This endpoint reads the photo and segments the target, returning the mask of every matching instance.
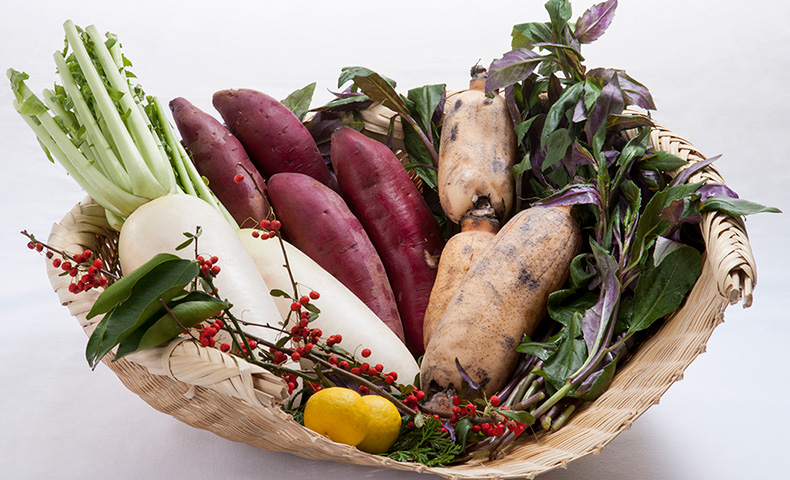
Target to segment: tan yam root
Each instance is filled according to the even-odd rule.
[[[502,220],[509,214],[514,198],[514,181],[512,170],[515,161],[516,139],[512,120],[504,98],[498,94],[489,99],[484,92],[485,71],[481,70],[470,82],[470,89],[455,95],[448,103],[440,141],[438,171],[438,191],[441,205],[448,218],[456,223],[477,204],[480,197],[486,198],[495,211],[497,218]]]
[[[580,250],[581,238],[579,227],[566,208],[548,207],[534,207],[517,213],[502,229],[490,245],[472,266],[449,303],[434,332],[421,364],[421,388],[428,393],[455,387],[463,396],[461,376],[456,366],[456,359],[473,380],[489,395],[499,391],[511,374],[518,357],[515,349],[524,334],[532,334],[544,315],[549,294],[561,287],[568,275],[571,261]]]
[[[426,348],[439,321],[453,295],[473,263],[493,240],[499,228],[499,222],[490,216],[494,211],[488,208],[484,214],[471,214],[464,217],[461,221],[461,231],[449,239],[441,253],[438,266],[436,280],[432,289],[423,324],[423,332],[424,344]]]

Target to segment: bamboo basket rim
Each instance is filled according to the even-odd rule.
[[[307,458],[370,466],[430,473],[452,479],[491,478],[531,478],[554,469],[566,467],[571,461],[598,452],[654,404],[673,383],[682,378],[684,371],[699,354],[705,352],[705,346],[715,327],[722,322],[727,306],[742,302],[744,308],[751,306],[756,277],[756,266],[743,220],[718,212],[706,212],[699,225],[706,245],[702,274],[682,307],[665,321],[657,332],[636,351],[602,396],[578,409],[566,426],[552,434],[523,435],[501,459],[473,462],[447,467],[428,467],[422,464],[398,462],[386,457],[364,453],[351,446],[338,444],[301,426],[278,406],[288,395],[283,381],[261,368],[215,349],[201,347],[192,340],[178,339],[165,346],[114,361],[111,354],[103,360],[127,388],[155,409],[194,427],[210,431],[224,438],[267,450],[286,452]],[[108,225],[102,208],[87,196],[53,226],[47,243],[73,255],[89,247],[110,263],[116,262],[117,237]],[[85,317],[101,290],[91,290],[75,296],[68,291],[69,279],[47,262],[48,275],[53,289],[89,336],[101,316],[89,320]],[[661,125],[655,125],[650,136],[651,146],[692,162],[706,159],[691,143]],[[389,124],[388,112],[374,106],[365,120],[367,134],[375,136],[380,123]],[[716,170],[709,165],[692,175],[691,181],[725,182]]]

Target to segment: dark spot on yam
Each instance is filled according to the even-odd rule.
[[[462,105],[462,101],[461,99],[457,99],[453,107],[453,110],[458,110]]]
[[[450,134],[450,141],[453,142],[457,139],[458,129],[458,124],[453,124]]]
[[[485,104],[483,105],[490,105],[493,101],[493,99],[486,97],[483,103]]]
[[[522,267],[519,273],[518,279],[521,285],[525,285],[531,290],[536,289],[539,285],[539,280],[534,277],[527,269]]]

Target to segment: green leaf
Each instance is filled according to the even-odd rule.
[[[316,84],[315,82],[314,82],[306,86],[289,94],[281,103],[294,113],[295,116],[301,121],[303,121],[306,114],[309,110]]]
[[[166,303],[178,296],[185,294],[184,288],[199,274],[199,265],[193,261],[178,259],[164,262],[147,271],[131,287],[127,298],[112,308],[105,316],[106,325],[100,330],[94,331],[89,340],[85,356],[93,369],[102,358],[126,337],[148,321],[151,317],[162,309],[162,301]]]
[[[655,321],[675,311],[694,285],[701,274],[701,255],[694,247],[684,246],[671,252],[656,266],[650,266],[640,276],[634,291],[634,308],[628,332],[632,333],[646,329]]]
[[[414,103],[414,110],[417,114],[417,120],[428,138],[432,138],[432,118],[444,95],[446,84],[439,84],[437,85],[428,85],[409,90],[406,97]]]
[[[471,421],[467,418],[461,418],[454,426],[456,438],[456,443],[460,445],[464,449],[466,445],[467,439],[469,434],[472,430],[472,425]]]
[[[544,171],[552,166],[564,158],[574,141],[573,135],[571,135],[569,130],[565,128],[554,130],[548,138],[546,152],[546,156],[541,167]]]
[[[580,292],[573,289],[566,289],[552,292],[549,296],[547,308],[551,318],[560,323],[567,326],[571,324],[575,315],[581,315],[598,302],[598,295],[586,289]]]
[[[315,112],[326,111],[330,111],[334,109],[340,107],[344,107],[355,103],[359,103],[361,104],[372,100],[366,95],[355,95],[357,96],[352,96],[338,99],[331,101],[324,105],[313,109],[310,111],[317,111]]]
[[[156,255],[150,260],[133,271],[123,276],[118,280],[106,288],[99,296],[85,318],[90,319],[97,315],[106,313],[111,309],[128,298],[134,285],[149,272],[156,267],[164,263],[180,260],[180,258],[171,254],[164,253]]]
[[[606,389],[613,379],[617,366],[617,361],[619,357],[615,357],[611,362],[606,365],[600,373],[594,380],[591,386],[583,392],[575,392],[570,396],[586,401],[593,401],[599,397]]]
[[[516,135],[516,142],[517,144],[521,143],[524,137],[529,130],[532,124],[539,116],[533,116],[528,119],[516,125],[514,128]]]
[[[557,343],[551,342],[522,341],[516,348],[516,351],[524,354],[534,356],[544,361],[548,360],[554,352],[556,352],[558,346]]]
[[[563,31],[572,15],[572,9],[569,0],[550,0],[544,5],[549,14],[551,21],[553,30],[558,34]]]
[[[294,298],[289,294],[279,289],[273,289],[270,291],[270,295],[274,297],[282,297],[292,299]]]
[[[672,172],[683,166],[687,165],[688,162],[670,153],[662,151],[657,151],[641,159],[638,163],[639,168],[652,170],[658,172]]]
[[[550,135],[557,127],[566,115],[567,111],[574,109],[584,89],[584,83],[580,82],[564,89],[558,100],[551,106],[547,115],[541,135],[541,147],[545,147],[547,141]]]
[[[372,72],[367,75],[357,75],[352,78],[356,86],[371,99],[396,112],[405,117],[411,116],[403,101],[392,85],[377,73]]]
[[[511,409],[504,410],[502,409],[497,411],[504,416],[511,419],[524,424],[531,425],[535,422],[535,418],[529,412],[522,410],[509,410]]]
[[[728,214],[734,217],[762,213],[783,213],[780,209],[773,207],[768,207],[746,200],[738,198],[733,198],[725,196],[718,196],[709,198],[702,202],[701,212],[714,211],[720,211]]]
[[[339,88],[349,81],[353,81],[355,77],[360,76],[365,77],[375,73],[374,71],[365,67],[357,66],[353,66],[349,67],[345,67],[341,69],[341,74],[339,77],[337,87]],[[382,78],[394,88],[397,86],[395,81],[389,78],[381,76]]]
[[[175,338],[183,332],[182,327],[191,328],[212,317],[229,307],[228,304],[204,292],[194,291],[169,306],[173,315],[178,319],[178,323],[173,319],[170,313],[166,313],[154,321],[152,325],[145,330],[135,351],[156,347]]]
[[[640,262],[645,252],[657,237],[664,234],[670,226],[670,222],[661,219],[661,215],[664,209],[669,206],[673,201],[683,199],[693,194],[699,188],[702,183],[676,185],[657,192],[647,203],[639,220],[632,247],[632,257],[628,267],[636,265]]]
[[[548,382],[557,389],[561,388],[569,377],[581,367],[585,360],[587,355],[587,349],[584,340],[578,338],[581,334],[581,315],[576,314],[570,323],[562,329],[559,335],[559,342],[557,350],[544,364],[543,368],[538,371],[540,375],[545,377]]]
[[[588,253],[578,255],[571,261],[570,276],[570,285],[575,289],[577,289],[587,285],[596,275],[595,270],[587,271],[584,266],[584,262],[591,259],[592,255]]]
[[[538,43],[548,43],[552,41],[551,28],[549,24],[545,23],[536,23],[534,22],[515,25],[511,33],[512,40],[511,45],[511,49],[524,48],[532,48],[532,45]]]

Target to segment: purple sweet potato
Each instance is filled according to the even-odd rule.
[[[388,274],[397,301],[406,339],[406,345],[415,356],[423,354],[423,322],[432,287],[436,279],[438,257],[444,244],[442,232],[427,204],[398,159],[385,145],[361,134],[350,128],[343,128],[336,131],[332,136],[331,158],[338,180],[341,193],[351,209],[363,225],[380,255]]]
[[[380,257],[359,220],[355,217],[339,194],[311,177],[298,173],[285,172],[273,175],[268,182],[268,192],[276,217],[282,224],[282,230],[289,241],[335,277],[369,307],[403,341],[404,333],[394,295],[385,269]]]
[[[251,159],[263,176],[267,178],[282,172],[293,172],[302,173],[314,178],[337,191],[337,181],[330,171],[309,131],[295,115],[280,102],[264,93],[250,89],[229,89],[216,92],[213,97],[213,104],[224,120],[229,130],[240,140]]]
[[[236,222],[243,227],[253,226],[269,215],[269,204],[265,194],[266,187],[263,179],[252,163],[241,143],[217,120],[209,114],[199,109],[184,98],[178,97],[169,103],[177,127],[199,173],[208,179],[210,188],[231,214]]]

